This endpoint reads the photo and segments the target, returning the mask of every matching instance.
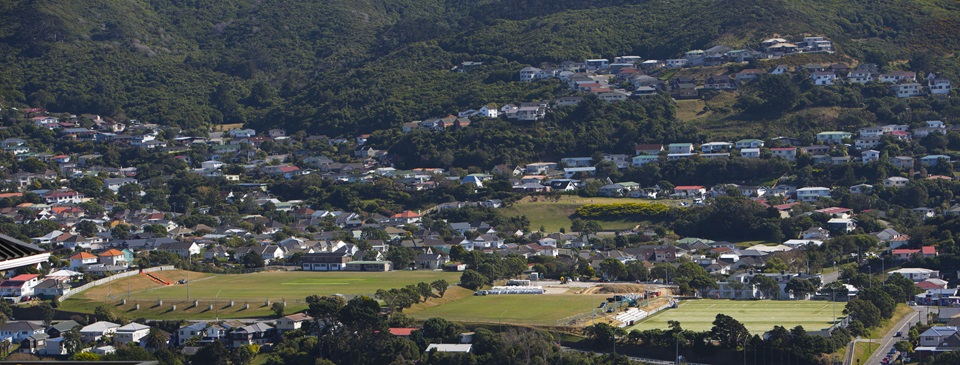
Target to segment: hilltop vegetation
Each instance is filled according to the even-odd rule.
[[[949,0],[905,1],[726,1],[602,0],[593,2],[536,0],[519,2],[502,0],[464,1],[366,0],[362,1],[246,0],[201,1],[169,0],[133,0],[40,1],[14,0],[0,4],[0,101],[3,106],[35,106],[57,111],[84,112],[178,125],[188,130],[212,123],[245,123],[333,134],[367,132],[490,102],[504,103],[552,97],[563,90],[548,83],[524,85],[511,82],[521,65],[633,53],[649,58],[675,57],[686,49],[706,47],[720,42],[734,46],[752,46],[765,36],[819,34],[832,38],[843,53],[866,62],[885,63],[912,60],[903,66],[920,71],[938,70],[950,77],[960,76],[960,64],[946,52],[959,47],[960,6]],[[448,71],[464,59],[486,62],[478,71],[461,74]]]

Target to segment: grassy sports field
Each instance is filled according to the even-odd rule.
[[[558,199],[543,197],[527,197],[515,203],[511,206],[503,209],[504,213],[509,216],[524,215],[531,221],[530,229],[538,229],[542,226],[549,232],[556,232],[562,227],[569,230],[572,222],[571,217],[578,207],[588,204],[644,203],[654,202],[667,205],[677,205],[682,200],[664,200],[654,201],[646,199],[624,198],[608,198],[602,197],[584,198],[577,196],[562,195]],[[600,220],[601,226],[605,229],[611,230],[618,229],[629,229],[641,223],[640,221],[628,220]]]
[[[716,315],[720,313],[728,315],[743,323],[752,334],[761,334],[777,325],[790,329],[800,324],[808,331],[818,330],[828,327],[832,321],[835,303],[822,301],[775,301],[771,300],[753,301],[713,300],[706,299],[685,301],[681,302],[678,308],[663,311],[628,329],[668,329],[668,321],[675,320],[680,322],[683,328],[696,331],[710,330]],[[836,314],[841,317],[844,303],[836,303]]]
[[[83,292],[63,302],[60,307],[65,310],[91,313],[96,306],[103,304],[114,305],[117,312],[126,312],[129,317],[146,316],[150,318],[170,317],[197,318],[207,318],[216,315],[222,318],[236,318],[269,315],[269,308],[263,304],[268,300],[275,301],[288,300],[288,313],[305,308],[304,298],[310,295],[353,294],[372,295],[378,289],[396,288],[420,282],[431,282],[438,279],[446,279],[452,286],[459,282],[460,273],[425,271],[405,271],[361,273],[355,272],[268,272],[238,275],[209,274],[176,270],[154,273],[170,283],[187,278],[188,284],[161,286],[141,276],[118,280]],[[235,307],[226,307],[229,300],[235,300]],[[132,307],[139,302],[142,308],[135,312]],[[119,300],[129,298],[128,304],[120,305]],[[154,306],[159,299],[164,301],[164,306]],[[243,303],[250,303],[250,309],[242,309]],[[178,311],[170,311],[171,305],[178,305]],[[192,306],[194,300],[201,301],[197,307]],[[208,310],[210,304],[215,306],[213,311]]]
[[[560,319],[584,313],[589,313],[603,301],[609,295],[546,294],[548,295],[502,295],[470,296],[441,305],[417,311],[410,311],[410,315],[418,319],[427,319],[433,317],[442,317],[448,320],[466,322],[497,323],[531,325],[556,325]]]

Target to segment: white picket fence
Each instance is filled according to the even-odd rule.
[[[103,278],[94,281],[72,289],[58,298],[62,301],[71,297],[76,294],[86,290],[100,285],[131,276],[137,275],[142,271],[138,269],[127,271]],[[166,266],[160,266],[143,269],[142,272],[152,272],[169,270],[173,270],[176,268],[170,264]]]

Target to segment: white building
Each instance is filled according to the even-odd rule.
[[[830,189],[823,187],[807,187],[801,188],[796,190],[797,200],[804,202],[815,202],[822,197],[830,198]]]

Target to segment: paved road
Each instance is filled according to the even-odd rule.
[[[838,280],[839,275],[839,271],[834,271],[832,272],[823,274],[822,277],[822,281],[824,285],[825,285],[834,281]]]
[[[909,330],[911,326],[921,320],[925,321],[920,314],[924,307],[913,306],[913,313],[908,314],[895,325],[891,329],[888,333],[884,334],[881,339],[865,340],[854,340],[862,342],[873,342],[879,346],[874,349],[876,349],[863,365],[879,365],[883,359],[893,346],[897,342],[904,338],[894,336],[899,332],[906,334]],[[845,358],[844,365],[853,365],[852,355]]]

